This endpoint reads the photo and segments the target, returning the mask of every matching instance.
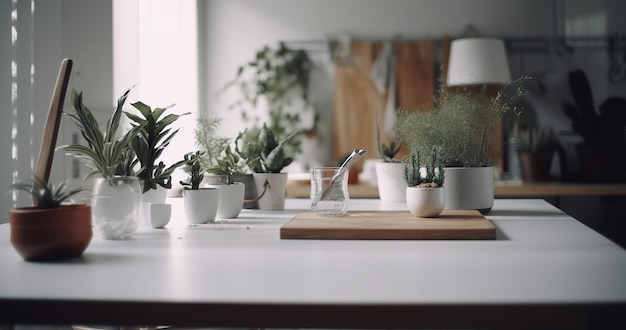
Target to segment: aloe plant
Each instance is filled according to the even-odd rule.
[[[68,154],[83,160],[92,171],[87,177],[99,174],[105,178],[111,178],[116,175],[129,176],[135,175],[133,168],[137,162],[131,146],[131,141],[143,127],[143,125],[137,125],[116,138],[117,131],[119,127],[123,106],[131,90],[129,87],[117,101],[117,106],[106,124],[104,132],[100,131],[99,125],[92,113],[83,102],[83,94],[72,88],[71,97],[71,103],[75,113],[65,112],[72,120],[80,131],[87,144],[86,146],[78,144],[60,146],[59,149]]]
[[[74,195],[85,190],[83,187],[71,187],[68,181],[63,181],[57,186],[49,183],[47,184],[40,178],[34,175],[31,183],[15,183],[10,186],[12,189],[26,191],[32,195],[36,208],[41,209],[51,209],[58,208],[65,200]]]
[[[293,157],[287,156],[285,150],[285,145],[300,132],[298,131],[291,133],[278,142],[273,132],[264,124],[259,134],[258,141],[258,146],[254,146],[254,144],[250,144],[245,155],[251,159],[249,166],[252,171],[256,173],[280,173],[284,167],[289,165],[294,161]]]
[[[136,155],[141,167],[139,171],[136,175],[143,183],[143,191],[144,193],[152,189],[156,189],[158,185],[168,189],[172,187],[171,182],[171,176],[175,169],[185,164],[185,161],[180,161],[168,167],[161,161],[156,161],[180,129],[173,130],[169,126],[175,122],[181,116],[191,114],[185,113],[180,115],[176,114],[171,114],[164,116],[164,112],[170,107],[150,109],[151,107],[141,102],[130,104],[138,110],[141,116],[126,112],[127,117],[134,122],[133,126],[138,129],[138,133],[132,138],[131,145]]]

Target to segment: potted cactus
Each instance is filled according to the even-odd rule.
[[[278,141],[272,131],[264,124],[259,133],[258,139],[256,143],[245,143],[242,149],[237,148],[237,152],[243,157],[248,160],[248,166],[252,170],[258,196],[257,195],[259,209],[264,210],[280,210],[284,209],[286,190],[288,175],[282,172],[284,168],[292,163],[293,157],[286,154],[285,147],[300,131],[297,131],[290,134]]]
[[[72,187],[66,181],[56,186],[47,183],[35,176],[30,184],[18,183],[11,185],[12,189],[25,191],[31,194],[34,202],[34,206],[10,209],[9,217],[11,232],[11,242],[17,252],[27,261],[41,261],[60,260],[78,257],[82,255],[92,239],[91,208],[89,204],[66,204],[62,202],[85,189]]]
[[[204,170],[201,165],[200,158],[204,153],[200,151],[190,152],[184,155],[184,165],[183,169],[188,175],[187,180],[179,182],[183,187],[182,196],[187,219],[190,224],[201,224],[209,222],[214,222],[216,217],[219,199],[219,193],[217,188],[199,187],[204,177]]]
[[[436,217],[444,210],[445,202],[444,187],[443,187],[445,176],[443,163],[436,148],[433,148],[429,163],[420,158],[419,150],[412,150],[409,156],[409,160],[405,166],[405,178],[407,186],[406,191],[406,199],[407,205],[411,213],[417,217]]]

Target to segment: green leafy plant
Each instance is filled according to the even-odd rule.
[[[224,86],[224,90],[237,86],[241,94],[237,101],[229,106],[230,109],[238,109],[244,122],[248,124],[249,128],[258,127],[261,116],[255,113],[261,99],[267,100],[269,119],[269,128],[276,134],[282,136],[297,131],[314,132],[319,118],[318,114],[313,113],[313,120],[309,127],[302,127],[304,111],[314,111],[309,102],[309,84],[310,76],[313,65],[306,51],[299,49],[292,49],[281,41],[277,47],[264,46],[256,52],[254,58],[238,68],[234,79]],[[297,97],[304,102],[304,108],[296,112],[286,111],[286,106],[292,103]],[[299,151],[299,140],[290,140],[290,146]]]
[[[57,208],[66,200],[70,197],[76,194],[86,190],[86,189],[79,187],[71,187],[69,181],[63,181],[57,186],[50,184],[46,184],[43,180],[36,176],[33,176],[31,183],[16,183],[11,185],[10,187],[15,190],[27,191],[33,198],[35,207],[39,209],[53,209]]]
[[[524,94],[520,83],[528,77],[522,77],[504,86],[494,97],[488,98],[485,85],[476,96],[470,89],[461,89],[456,92],[440,92],[434,109],[420,108],[415,111],[408,111],[401,109],[397,112],[396,123],[396,134],[400,140],[408,144],[410,149],[416,149],[422,154],[428,154],[433,147],[439,147],[443,163],[447,166],[492,166],[494,155],[492,133],[495,127],[502,123],[503,114],[519,112],[512,101]]]
[[[559,141],[554,129],[550,127],[551,128],[532,128],[521,130],[517,135],[515,140],[516,146],[516,150],[519,152],[531,152],[552,151],[556,150],[559,145]]]
[[[444,184],[445,176],[444,165],[439,154],[440,150],[437,148],[433,148],[430,157],[429,161],[423,159],[420,155],[419,150],[414,149],[410,152],[408,161],[405,165],[405,178],[408,187],[416,187],[431,188],[442,187]]]
[[[71,103],[75,113],[64,113],[69,116],[78,128],[86,142],[87,146],[77,144],[60,146],[59,149],[68,154],[83,160],[92,171],[87,177],[99,174],[106,178],[111,178],[116,175],[131,176],[135,174],[133,168],[137,162],[130,143],[144,125],[137,125],[120,136],[116,138],[123,106],[131,90],[127,89],[118,100],[116,108],[106,124],[105,131],[101,132],[97,121],[90,110],[84,105],[82,93],[72,89],[71,96]]]
[[[273,132],[264,124],[259,134],[258,143],[246,143],[246,147],[242,150],[238,149],[238,152],[243,155],[248,159],[248,165],[251,170],[256,173],[280,173],[282,169],[293,162],[293,157],[287,155],[285,149],[285,144],[295,137],[299,132],[294,132],[288,135],[280,141],[277,140]]]
[[[138,132],[131,141],[131,145],[141,166],[139,171],[136,176],[142,181],[144,193],[152,189],[156,189],[158,185],[167,189],[171,189],[171,176],[175,169],[185,164],[185,161],[180,161],[168,167],[161,161],[156,161],[180,129],[171,130],[170,126],[180,117],[191,113],[163,115],[169,107],[151,109],[151,107],[141,102],[136,102],[131,105],[139,111],[140,116],[129,112],[125,112],[128,118],[132,120],[134,128],[139,128]]]
[[[379,127],[377,122],[376,127],[376,133],[377,139],[378,151],[384,162],[393,163],[397,163],[401,161],[395,158],[396,154],[400,151],[403,143],[395,140],[390,141],[389,146],[381,142],[380,133]]]
[[[183,170],[189,175],[187,180],[183,181],[180,181],[180,184],[185,187],[189,187],[189,189],[194,190],[198,190],[200,185],[204,178],[204,171],[200,162],[201,156],[205,153],[200,151],[190,152],[184,155],[184,161],[182,162],[184,166]]]

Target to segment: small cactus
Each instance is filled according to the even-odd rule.
[[[443,186],[445,177],[443,164],[439,156],[439,151],[437,148],[433,148],[431,153],[430,164],[426,165],[422,165],[422,160],[418,151],[416,150],[412,150],[409,156],[409,160],[405,165],[405,178],[406,182],[409,187],[434,188]]]
[[[181,185],[190,187],[191,190],[198,190],[200,185],[204,178],[203,170],[200,162],[200,158],[205,152],[195,151],[197,152],[190,152],[184,155],[184,164],[185,162],[184,170],[189,176],[186,181],[180,181]]]

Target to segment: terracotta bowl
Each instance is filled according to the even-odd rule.
[[[90,205],[64,205],[56,209],[38,209],[31,207],[11,209],[10,214],[11,242],[16,251],[27,261],[48,261],[69,259],[81,256],[91,241],[93,234],[91,220],[91,210]]]

